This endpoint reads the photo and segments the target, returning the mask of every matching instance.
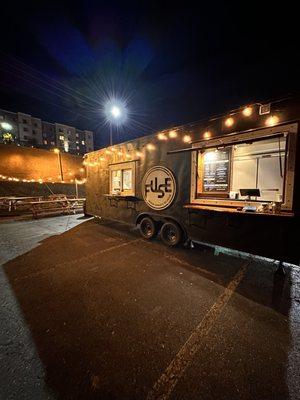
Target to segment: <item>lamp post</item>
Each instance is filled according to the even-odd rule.
[[[64,180],[63,177],[63,171],[62,166],[61,153],[59,149],[57,148],[56,148],[52,151],[54,151],[54,153],[58,155],[58,159],[60,171],[61,178],[62,182]]]
[[[4,121],[0,123],[1,131],[3,130],[3,132],[1,132],[2,139],[4,143],[12,143],[14,140],[14,136],[10,131],[14,130],[13,129],[13,126],[9,123]]]
[[[110,133],[109,137],[110,145],[113,145],[113,136],[112,129],[113,125],[118,126],[122,125],[125,121],[127,117],[127,112],[126,107],[124,102],[124,104],[121,102],[116,100],[112,100],[107,103],[105,107],[105,111],[106,119],[109,124],[110,129],[109,133]]]

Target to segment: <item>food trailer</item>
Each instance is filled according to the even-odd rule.
[[[85,155],[84,163],[87,171],[86,192],[86,214],[124,222],[138,227],[142,236],[149,240],[157,236],[167,245],[175,246],[182,242],[193,241],[222,246],[277,260],[299,264],[300,244],[299,226],[300,185],[298,128],[300,116],[300,102],[290,98],[264,104],[256,103],[233,111],[227,114],[193,124],[176,127],[99,150]]]

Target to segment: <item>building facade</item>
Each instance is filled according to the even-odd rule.
[[[62,151],[71,154],[82,155],[94,150],[93,132],[86,130],[80,130],[74,127],[63,124],[47,122],[24,113],[16,113],[0,109],[0,143],[15,143],[21,146],[34,147],[48,149],[58,148]]]

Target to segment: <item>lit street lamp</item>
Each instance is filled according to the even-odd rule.
[[[9,132],[13,130],[13,126],[9,123],[4,121],[0,123],[1,132],[0,133],[0,138],[2,135],[2,139],[4,143],[11,143],[14,141],[14,137],[13,133]]]
[[[9,131],[13,129],[12,125],[7,122],[1,122],[1,124],[0,124],[3,129]]]
[[[54,153],[58,155],[59,166],[60,170],[61,179],[63,182],[63,172],[62,165],[61,154],[60,149],[56,148],[53,149]]]
[[[107,103],[105,107],[105,111],[106,119],[110,126],[110,145],[114,144],[113,143],[112,131],[112,127],[113,125],[117,126],[117,127],[122,125],[125,121],[127,117],[127,110],[125,104],[121,102],[116,100],[112,100]]]

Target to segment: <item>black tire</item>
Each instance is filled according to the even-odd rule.
[[[141,221],[139,225],[139,230],[142,237],[149,240],[156,236],[157,232],[157,227],[153,219],[149,217],[144,217]]]
[[[174,222],[169,221],[164,223],[161,229],[160,236],[163,243],[170,247],[174,247],[178,245],[183,239],[183,234],[182,230],[178,224]]]

